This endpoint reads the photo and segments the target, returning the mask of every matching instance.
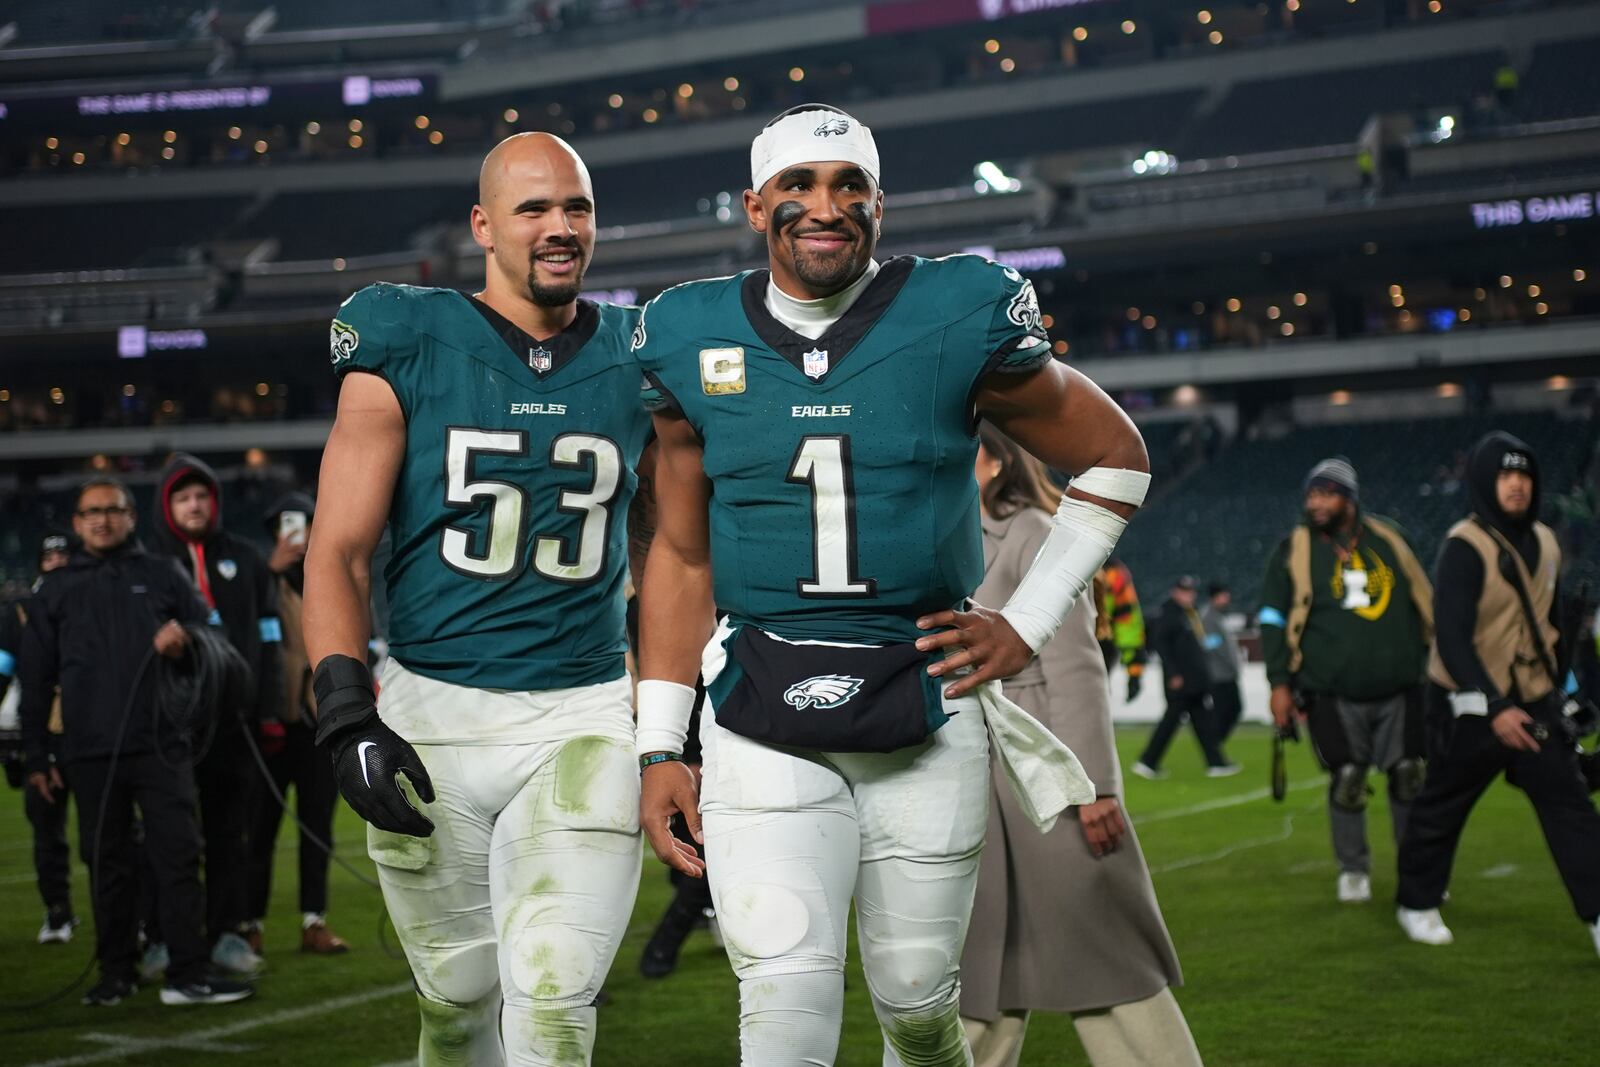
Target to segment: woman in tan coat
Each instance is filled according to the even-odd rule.
[[[1094,804],[1071,809],[1050,833],[1041,835],[1022,813],[996,769],[975,907],[961,965],[961,1009],[978,1067],[1016,1067],[1031,1010],[1069,1013],[1094,1067],[1197,1067],[1201,1060],[1170,986],[1181,984],[1181,973],[1136,836],[1120,808],[1121,778],[1113,737],[1106,670],[1095,636],[1095,611],[1086,595],[1032,664],[1005,683],[1006,694],[1063,739],[1079,757],[1100,795]],[[989,604],[1006,603],[1045,539],[1057,497],[1041,466],[1008,439],[985,424],[976,467],[982,502],[986,576],[974,599]]]

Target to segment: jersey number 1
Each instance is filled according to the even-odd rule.
[[[472,478],[474,457],[485,454],[525,457],[529,448],[526,432],[449,427],[446,436],[446,504],[456,508],[475,508],[479,499],[490,499],[488,530],[481,540],[479,552],[473,552],[474,531],[451,525],[441,533],[440,551],[444,562],[454,570],[473,577],[491,580],[510,578],[518,568],[527,525],[527,493],[521,486],[505,481]],[[569,432],[552,440],[549,464],[554,469],[583,469],[592,465],[594,478],[587,491],[561,490],[557,509],[583,516],[574,555],[567,539],[550,534],[536,537],[533,561],[535,571],[553,581],[580,585],[597,579],[604,569],[613,505],[622,487],[623,467],[620,446],[606,437]]]
[[[814,542],[814,569],[812,578],[796,580],[799,596],[810,598],[870,598],[876,595],[876,580],[857,578],[857,542],[855,518],[855,501],[849,435],[819,435],[803,437],[795,453],[787,479],[791,483],[807,484],[811,487]]]

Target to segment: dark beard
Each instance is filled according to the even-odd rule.
[[[530,272],[528,280],[528,286],[530,297],[533,303],[542,307],[560,307],[571,303],[577,299],[582,287],[582,277],[557,285],[545,285],[538,282],[534,273]]]
[[[847,253],[840,256],[837,262],[811,260],[794,251],[792,258],[796,275],[803,284],[813,291],[826,294],[833,294],[845,288],[859,276],[862,266],[853,255]]]
[[[1325,523],[1318,524],[1308,512],[1305,517],[1307,524],[1315,532],[1325,535],[1332,535],[1340,531],[1348,516],[1348,510],[1342,510],[1337,513],[1331,514]]]
[[[528,279],[528,290],[533,303],[542,307],[561,307],[572,303],[577,299],[582,289],[583,275],[587,265],[579,246],[564,246],[578,256],[580,266],[571,280],[555,284],[543,284],[537,280],[537,260],[530,261]]]

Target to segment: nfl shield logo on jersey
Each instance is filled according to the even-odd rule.
[[[802,354],[804,372],[809,378],[818,379],[826,374],[829,369],[829,353],[825,350],[814,349]]]
[[[229,559],[223,559],[218,562],[217,569],[220,575],[226,580],[230,581],[236,577],[238,570],[236,561]]]
[[[529,350],[528,361],[532,370],[541,373],[548,372],[552,367],[553,354],[548,350],[542,347],[537,347]]]

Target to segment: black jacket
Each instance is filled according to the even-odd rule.
[[[1210,674],[1200,634],[1196,630],[1198,618],[1169,597],[1163,605],[1160,614],[1149,630],[1149,647],[1160,657],[1165,679],[1181,676],[1183,682],[1181,692],[1190,694],[1207,692],[1210,684]]]
[[[79,550],[67,566],[45,575],[32,599],[18,663],[21,688],[20,715],[24,749],[30,771],[48,767],[48,720],[57,685],[60,689],[63,726],[60,751],[65,761],[111,755],[122,732],[121,752],[129,754],[154,751],[157,739],[153,710],[153,663],[130,706],[129,697],[141,664],[153,654],[153,636],[167,620],[203,624],[210,612],[183,573],[168,559],[147,553],[137,540],[132,540],[104,558]],[[187,745],[175,730],[159,734],[165,750]],[[125,728],[121,719],[125,707],[130,709]]]
[[[155,550],[176,560],[215,612],[229,639],[255,673],[255,698],[251,707],[220,709],[224,726],[236,721],[235,714],[240,709],[255,719],[278,719],[282,708],[281,624],[278,615],[278,594],[275,576],[269,571],[266,558],[255,545],[220,528],[223,503],[220,482],[211,468],[195,457],[178,452],[163,472],[155,502],[154,529]],[[192,538],[173,522],[170,501],[174,488],[197,477],[209,485],[214,501],[212,522],[204,533]]]

